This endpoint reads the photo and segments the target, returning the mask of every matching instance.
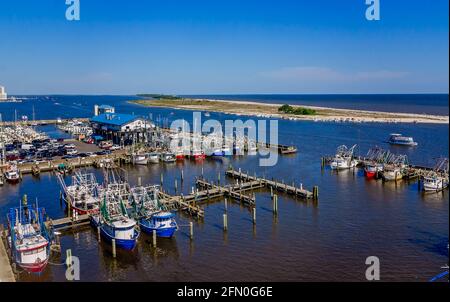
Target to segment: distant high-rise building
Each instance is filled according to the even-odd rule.
[[[2,100],[6,100],[7,98],[7,94],[4,87],[2,86],[0,86],[0,101]]]

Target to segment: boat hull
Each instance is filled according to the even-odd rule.
[[[387,181],[391,181],[400,180],[402,179],[402,173],[398,171],[394,172],[384,172],[383,175],[383,180]]]
[[[109,243],[112,243],[112,239],[115,239],[115,243],[117,248],[120,248],[126,250],[133,250],[137,244],[137,240],[139,236],[139,233],[136,229],[134,232],[134,237],[131,239],[120,239],[116,238],[111,234],[107,231],[103,225],[99,224],[93,219],[91,217],[91,224],[95,227],[99,227],[101,236],[103,238]]]
[[[19,266],[26,271],[30,273],[41,273],[46,267],[48,263],[48,259],[46,259],[46,260],[34,263],[26,263],[28,264],[22,263],[18,263]]]
[[[5,177],[7,182],[11,184],[15,184],[19,183],[20,179],[21,178],[16,178],[12,179],[14,178],[9,178]]]
[[[172,227],[162,228],[158,228],[152,227],[149,225],[144,222],[146,221],[141,221],[139,224],[140,227],[143,232],[147,234],[152,235],[153,234],[153,230],[156,230],[156,233],[157,237],[168,238],[174,237],[173,236],[177,228],[175,227],[177,226]]]
[[[375,177],[376,173],[375,171],[371,171],[365,170],[365,174],[366,178],[371,179]]]

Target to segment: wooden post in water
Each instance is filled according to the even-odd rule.
[[[318,186],[314,186],[313,189],[313,196],[314,200],[318,200]]]
[[[116,258],[116,242],[114,238],[112,240],[112,252],[113,258]]]
[[[101,234],[100,227],[97,227],[97,232],[98,242],[102,241],[101,240]]]
[[[177,179],[175,179],[174,184],[176,194],[178,191]]]
[[[189,223],[190,231],[190,240],[193,240],[193,233],[194,235],[193,231],[194,233],[193,228],[193,222],[191,222]]]
[[[184,181],[184,171],[185,170],[181,169],[181,183],[185,182]]]
[[[223,214],[223,230],[226,231],[227,231],[228,227],[227,218],[227,214]]]
[[[72,265],[72,256],[71,249],[67,249],[66,252],[66,265],[67,267],[71,267]]]
[[[227,211],[227,198],[224,199],[224,205],[226,213]]]
[[[252,209],[252,221],[255,226],[256,223],[256,209],[254,206]]]
[[[270,195],[272,199],[274,196],[273,192],[273,188],[274,187],[270,186]]]
[[[68,214],[68,218],[72,217],[71,216],[71,203],[70,198],[68,201],[67,199],[67,204]]]
[[[142,185],[142,181],[141,177],[138,177],[138,186],[141,186]]]
[[[218,172],[218,184],[220,187],[220,172]]]
[[[153,246],[154,247],[156,247],[156,237],[157,239],[156,234],[156,230],[153,230],[152,233],[152,238],[153,242],[152,240]]]
[[[278,196],[275,194],[273,197],[273,213],[276,214],[278,213]]]
[[[163,186],[163,179],[164,181],[163,173],[161,173],[160,176],[160,184],[162,188]]]

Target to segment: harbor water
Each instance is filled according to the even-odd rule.
[[[366,257],[377,256],[381,261],[381,281],[426,281],[441,271],[441,267],[448,262],[448,241],[449,201],[448,190],[438,193],[424,193],[418,190],[417,182],[400,181],[393,183],[365,179],[362,170],[332,171],[327,168],[321,169],[321,157],[334,154],[338,146],[358,144],[357,154],[364,155],[368,149],[376,145],[397,154],[406,154],[412,164],[433,166],[436,158],[449,155],[449,125],[417,124],[345,123],[279,120],[279,143],[298,146],[298,154],[281,156],[274,167],[259,167],[259,156],[232,157],[221,160],[206,159],[203,163],[187,160],[180,163],[125,167],[131,184],[136,184],[139,176],[144,184],[159,184],[163,172],[164,189],[175,195],[175,179],[178,183],[178,192],[189,193],[202,170],[206,179],[217,181],[219,172],[221,183],[231,182],[224,174],[229,165],[261,176],[272,177],[310,189],[317,184],[320,198],[316,204],[279,193],[278,216],[273,216],[269,190],[256,191],[256,226],[252,222],[252,215],[247,207],[228,201],[228,232],[224,233],[222,229],[223,200],[219,199],[205,205],[205,219],[198,221],[178,211],[176,218],[180,228],[173,239],[158,239],[156,249],[151,247],[151,237],[142,233],[135,251],[129,252],[117,250],[117,258],[112,258],[110,246],[104,242],[98,243],[96,232],[88,226],[79,230],[66,232],[61,238],[62,254],[60,259],[53,259],[41,276],[20,273],[19,281],[65,281],[64,250],[69,249],[80,259],[81,281],[365,281]],[[126,102],[136,97],[118,96],[40,96],[30,98],[20,103],[0,104],[0,110],[4,120],[14,120],[14,114],[31,116],[31,106],[35,107],[36,119],[91,117],[94,104],[106,104],[114,106],[117,112],[145,115],[162,124],[181,118],[192,120],[192,111],[143,107]],[[53,220],[67,214],[59,199],[60,188],[55,175],[43,172],[38,178],[27,174],[18,185],[6,185],[0,187],[0,222],[5,223],[8,209],[17,205],[22,195],[27,193],[29,202],[37,199]],[[418,147],[393,147],[384,142],[392,132],[413,136],[418,143]],[[211,118],[221,121],[238,118],[245,120],[250,117],[211,113]],[[51,126],[45,126],[44,130],[54,137],[65,135]],[[194,240],[190,240],[188,223],[194,220]],[[101,169],[87,168],[88,172],[94,172],[99,180],[103,178]],[[184,183],[180,181],[181,169],[184,173]]]

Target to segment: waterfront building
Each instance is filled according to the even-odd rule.
[[[154,128],[154,124],[140,116],[116,113],[102,113],[91,118],[90,121],[95,136],[99,137],[100,136],[105,140],[111,140],[114,144],[127,145],[131,144],[134,142],[144,142],[147,130]]]
[[[5,87],[1,86],[0,87],[0,101],[8,100],[7,99],[7,94],[5,90]]]

